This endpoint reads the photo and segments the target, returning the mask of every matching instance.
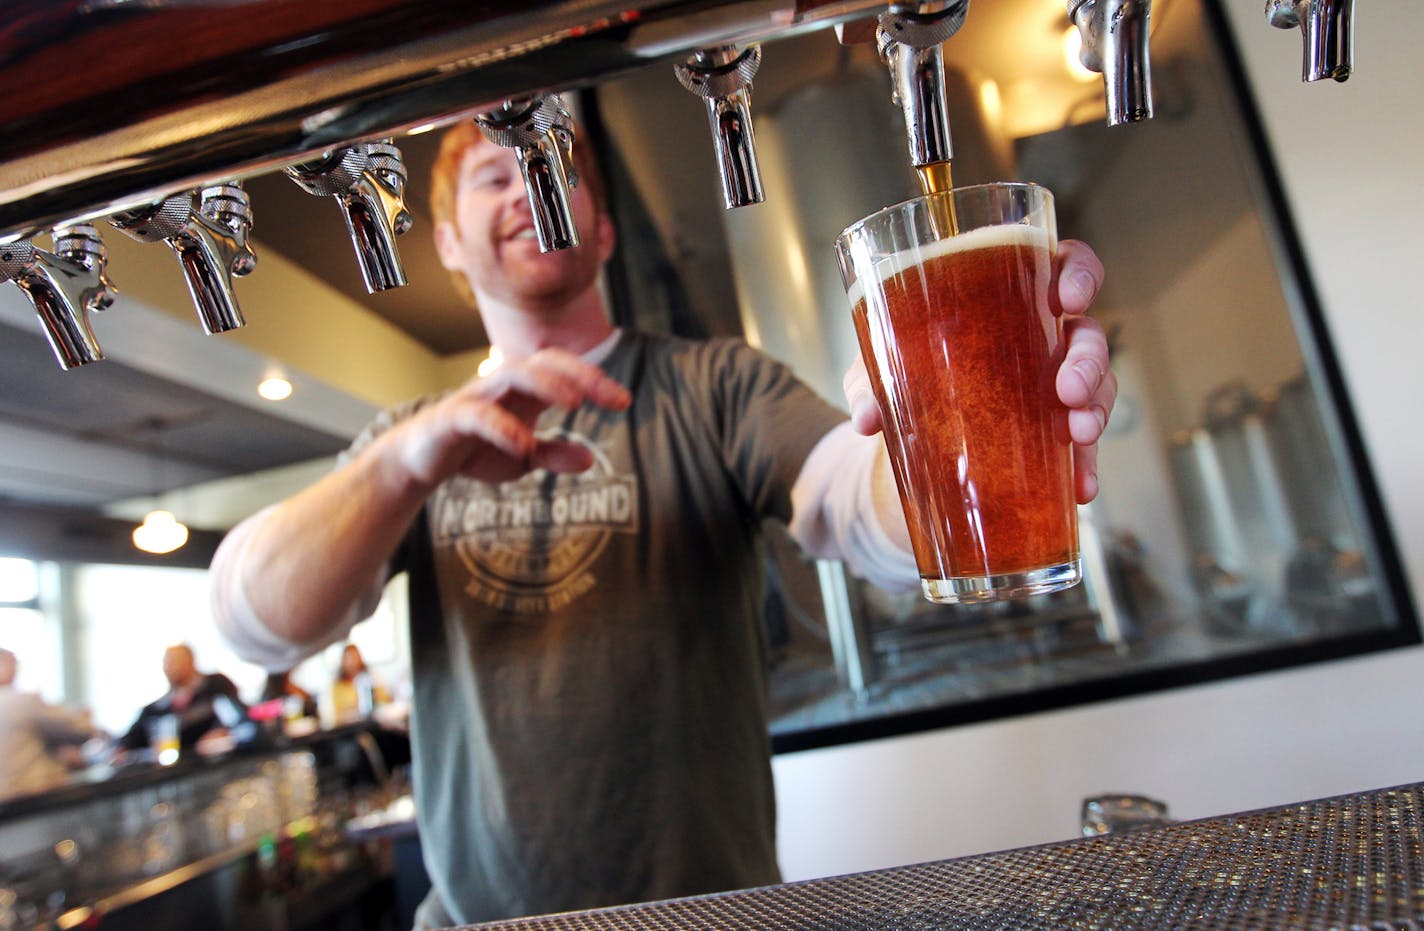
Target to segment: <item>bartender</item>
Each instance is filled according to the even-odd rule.
[[[165,649],[162,660],[163,672],[169,684],[168,692],[144,707],[128,731],[120,738],[119,747],[125,751],[149,746],[151,732],[159,720],[169,716],[176,717],[180,744],[184,750],[194,748],[204,736],[221,734],[242,720],[246,709],[232,680],[220,673],[202,673],[197,670],[193,650],[186,644],[176,644]]]
[[[418,920],[435,927],[776,883],[774,799],[768,748],[760,534],[765,516],[783,520],[808,554],[846,559],[852,570],[883,586],[910,587],[919,582],[879,430],[879,413],[859,365],[846,378],[852,422],[778,363],[735,340],[695,341],[614,328],[597,280],[616,240],[588,143],[574,147],[581,180],[571,196],[581,247],[541,254],[516,158],[464,123],[444,138],[431,184],[437,250],[463,292],[472,294],[503,365],[444,395],[422,398],[382,414],[326,478],[242,523],[223,541],[212,566],[215,618],[234,648],[247,659],[281,669],[339,639],[373,609],[390,574],[408,571],[414,688],[414,792],[431,889]],[[1079,501],[1096,494],[1094,452],[1116,394],[1101,328],[1083,316],[1103,274],[1090,248],[1061,244],[1053,285],[1065,311],[1066,355],[1056,383],[1076,446]]]

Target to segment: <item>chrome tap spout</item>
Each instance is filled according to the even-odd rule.
[[[232,278],[251,273],[258,259],[246,240],[253,220],[247,193],[236,183],[204,188],[196,197],[192,192],[176,195],[143,209],[116,214],[109,219],[116,228],[142,242],[166,241],[177,257],[205,333],[212,334],[226,332],[246,324],[235,297]]]
[[[681,86],[705,100],[725,205],[728,209],[763,202],[764,195],[755,148],[755,141],[750,111],[751,81],[759,67],[762,55],[760,46],[753,45],[741,53],[732,45],[700,50],[686,61],[675,65],[675,72]]]
[[[501,108],[475,116],[475,121],[484,136],[492,142],[515,151],[529,200],[540,249],[544,252],[576,247],[581,243],[571,208],[570,187],[577,183],[577,176],[571,172],[571,155],[574,136],[572,119],[555,94],[532,98],[507,101]]]
[[[318,161],[289,167],[286,172],[300,187],[317,196],[333,196],[339,205],[358,259],[364,283],[371,294],[406,285],[407,280],[394,238],[411,229],[413,218],[403,201],[407,172],[399,149],[388,141],[360,144],[334,151]]]
[[[1149,44],[1151,0],[1067,0],[1068,15],[1079,30],[1082,40],[1081,59],[1083,66],[1103,74],[1107,107],[1107,124],[1113,125],[1150,119],[1153,111]]]
[[[13,280],[22,290],[35,308],[60,366],[66,370],[105,358],[90,326],[89,311],[103,311],[113,304],[116,292],[106,274],[107,253],[96,229],[87,223],[54,230],[54,253],[39,249],[26,239],[0,246],[0,283]]]
[[[969,0],[954,0],[948,3],[902,6],[894,5],[879,17],[876,36],[879,52],[891,75],[894,100],[900,105],[905,122],[911,164],[918,168],[951,160],[953,148],[950,129],[942,44],[962,27],[968,12]]]
[[[1286,29],[1300,27],[1303,43],[1302,81],[1313,82],[1328,78],[1340,82],[1347,80],[1353,70],[1353,20],[1354,0],[1267,0],[1266,13],[1270,25]]]

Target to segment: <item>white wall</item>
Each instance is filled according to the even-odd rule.
[[[781,861],[787,880],[963,855],[1065,838],[1075,833],[1080,799],[1106,791],[1140,792],[1165,799],[1177,818],[1199,817],[1424,779],[1424,648],[1412,649],[1000,722],[780,756],[774,764],[780,803]],[[1356,23],[1356,75],[1344,85],[1301,85],[1299,36],[1267,27],[1259,3],[1225,0],[1314,274],[1415,597],[1424,601],[1424,441],[1417,399],[1424,395],[1424,308],[1418,294],[1417,269],[1424,236],[1424,183],[1419,179],[1420,152],[1424,152],[1424,68],[1414,46],[1424,35],[1424,3],[1362,5]]]

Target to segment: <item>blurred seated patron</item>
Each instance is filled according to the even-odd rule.
[[[378,705],[389,703],[391,699],[389,693],[377,683],[367,667],[359,648],[353,643],[347,643],[343,650],[337,675],[329,690],[332,721],[335,725],[352,723],[370,716]]]
[[[286,671],[269,673],[258,700],[259,704],[279,700],[283,701],[285,706],[284,712],[286,717],[318,717],[318,704],[314,697],[291,680],[291,670]],[[300,714],[292,712],[293,707],[300,707]]]
[[[192,649],[186,644],[177,644],[166,648],[163,658],[163,670],[171,688],[163,695],[143,708],[132,726],[118,743],[125,751],[150,746],[150,730],[158,720],[170,715],[177,717],[180,745],[184,749],[190,749],[211,732],[220,733],[242,721],[246,709],[233,682],[221,673],[202,674],[197,670]]]
[[[87,714],[47,703],[37,694],[20,691],[13,686],[18,670],[18,660],[13,652],[0,647],[0,800],[43,792],[66,783],[71,766],[82,762],[78,747],[92,737],[101,736],[91,724]]]

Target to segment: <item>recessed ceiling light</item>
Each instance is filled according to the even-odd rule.
[[[258,386],[258,394],[265,399],[272,401],[280,401],[289,397],[293,391],[293,386],[286,378],[279,376],[270,376],[262,381]]]

